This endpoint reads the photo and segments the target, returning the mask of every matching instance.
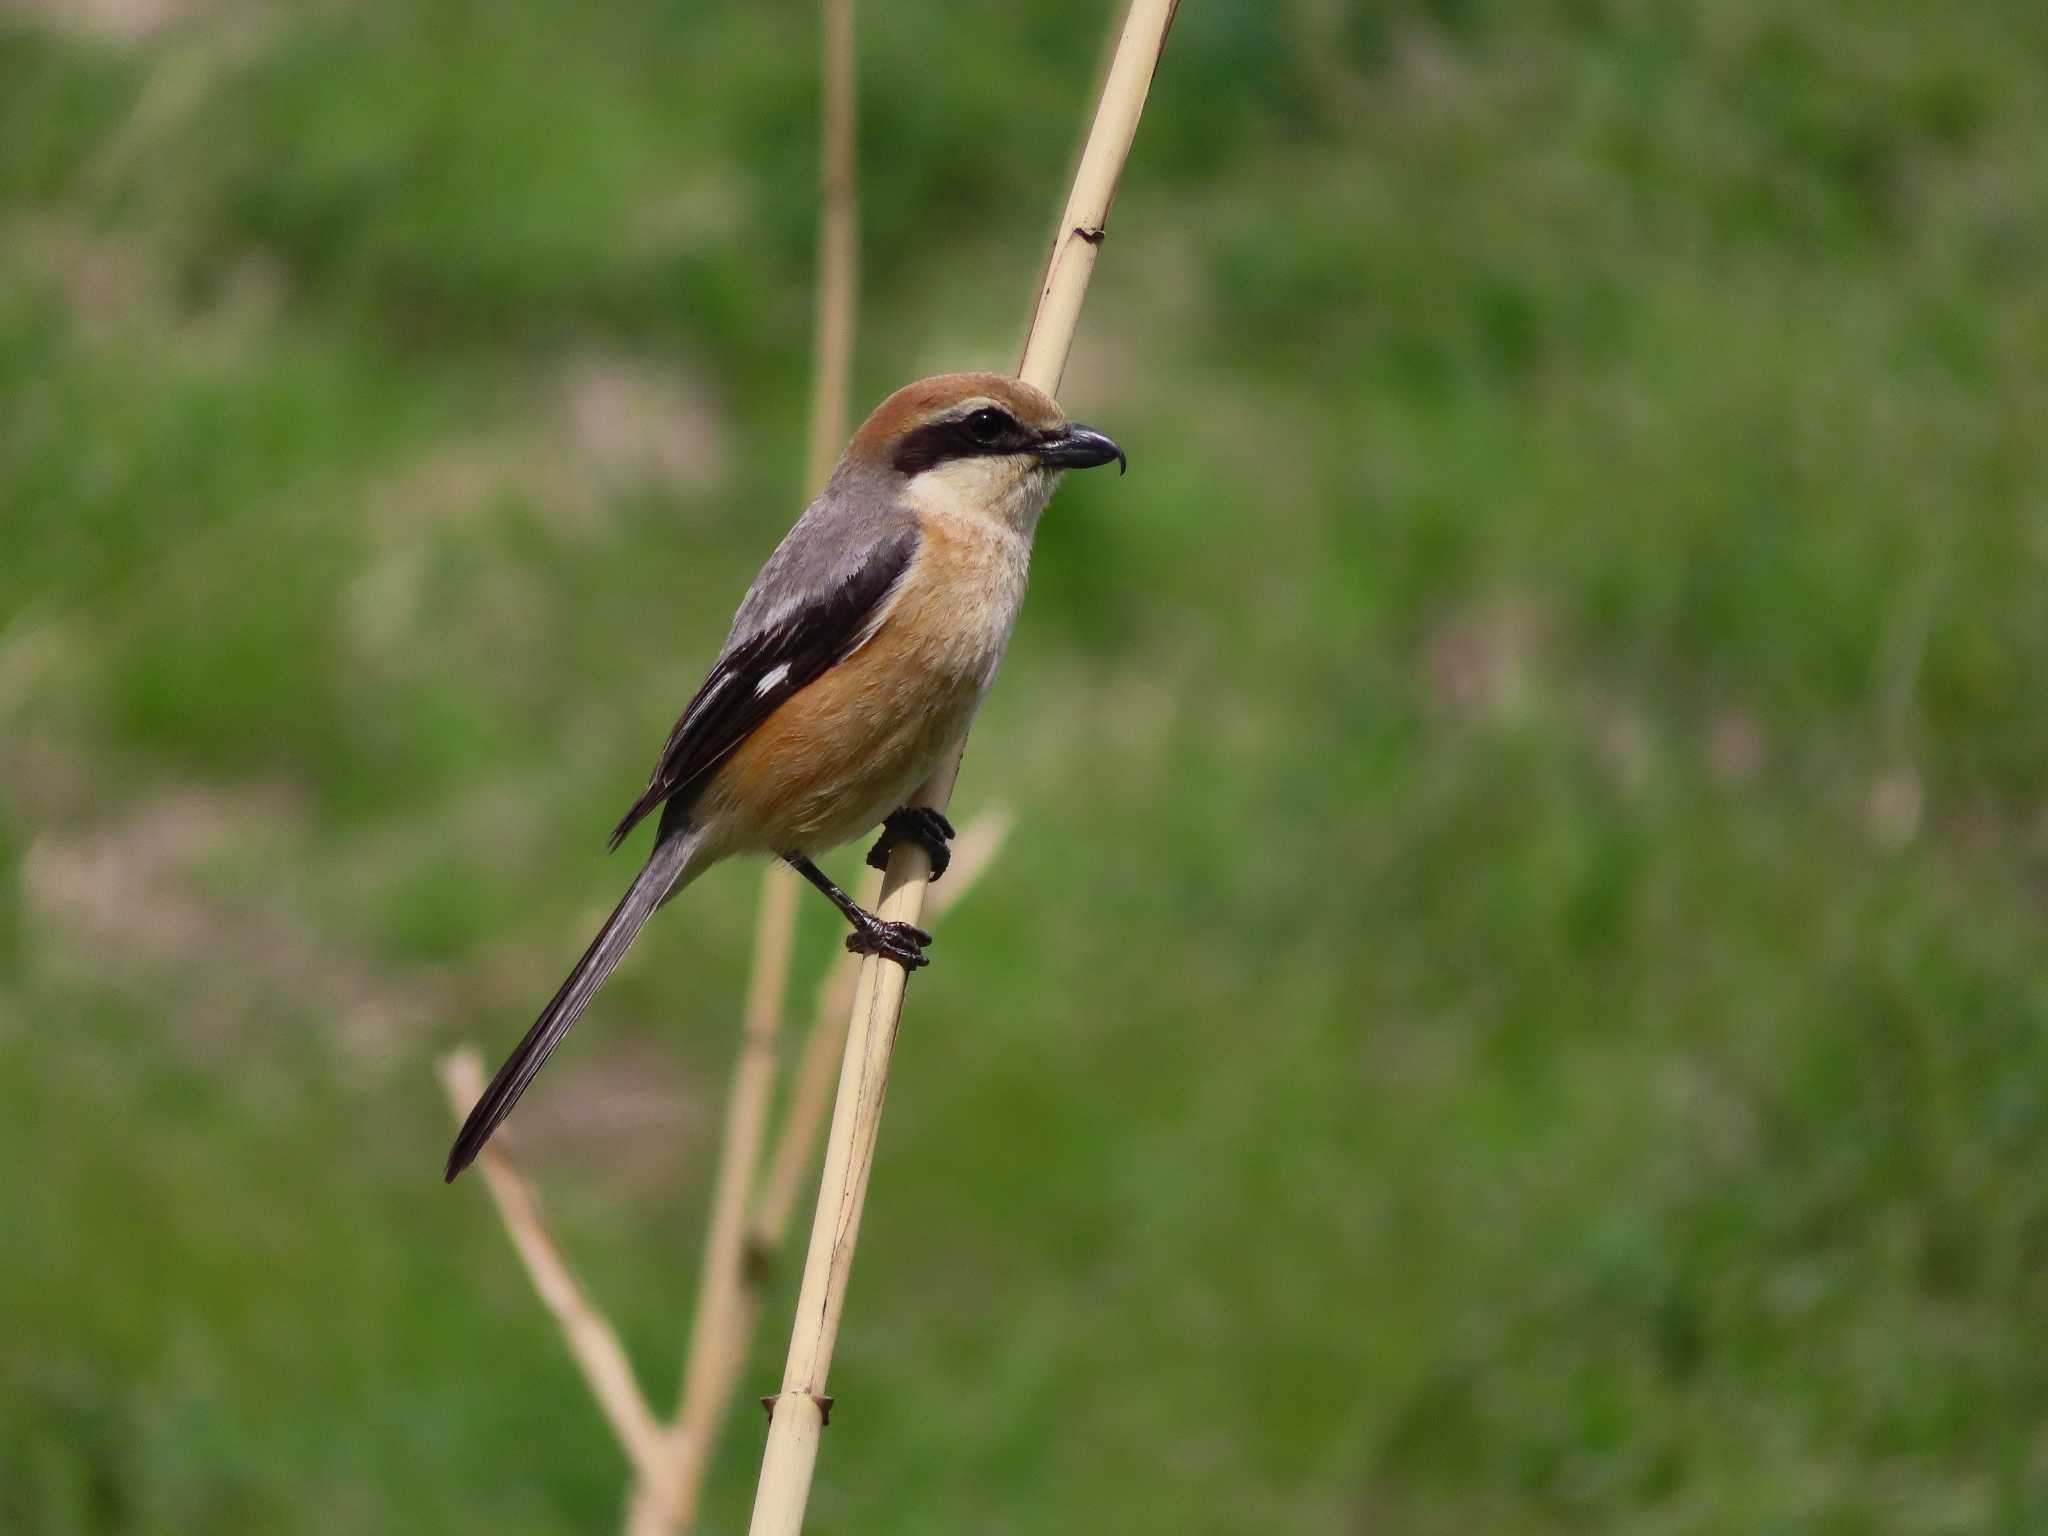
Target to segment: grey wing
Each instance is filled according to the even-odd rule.
[[[815,504],[763,569],[746,598],[716,664],[673,728],[646,788],[614,830],[610,845],[614,849],[651,810],[672,798],[686,804],[720,763],[785,700],[864,644],[920,542],[915,526],[898,521],[893,534],[852,545],[833,539],[803,537],[819,508]],[[820,558],[811,558],[811,550],[828,551]]]
[[[847,583],[855,580],[876,553],[907,534],[915,538],[916,518],[899,502],[897,486],[889,482],[875,483],[842,467],[767,559],[738,609],[724,648],[727,653],[806,605],[825,600]]]

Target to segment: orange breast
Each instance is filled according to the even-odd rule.
[[[1008,637],[1023,590],[1022,552],[1003,549],[1000,533],[927,518],[924,539],[883,623],[868,644],[781,705],[737,748],[708,783],[693,813],[735,850],[819,852],[855,838],[908,799],[970,722]]]

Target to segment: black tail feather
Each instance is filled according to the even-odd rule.
[[[645,866],[565,981],[497,1073],[471,1111],[449,1153],[444,1178],[451,1183],[476,1157],[615,967],[658,906],[681,883],[697,841],[691,828],[658,842]]]

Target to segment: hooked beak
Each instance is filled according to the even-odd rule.
[[[1118,444],[1106,435],[1083,425],[1071,423],[1063,429],[1043,435],[1031,451],[1043,464],[1060,469],[1091,468],[1116,460],[1121,475],[1127,466],[1126,456]]]

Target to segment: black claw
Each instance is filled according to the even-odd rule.
[[[929,963],[922,950],[933,941],[930,933],[904,922],[882,920],[860,906],[801,853],[793,851],[782,855],[787,863],[829,898],[855,930],[846,940],[847,948],[855,954],[879,954],[894,960],[911,972]]]
[[[906,840],[915,841],[925,848],[931,862],[930,882],[936,882],[948,869],[951,856],[948,844],[956,834],[953,826],[944,814],[930,807],[906,806],[891,813],[883,824],[884,830],[867,855],[866,863],[874,869],[885,870],[892,852],[899,843]]]
[[[913,971],[930,963],[923,949],[933,941],[931,933],[907,923],[881,920],[870,917],[866,925],[857,926],[846,938],[846,949],[855,954],[876,954],[894,960],[908,971]]]

